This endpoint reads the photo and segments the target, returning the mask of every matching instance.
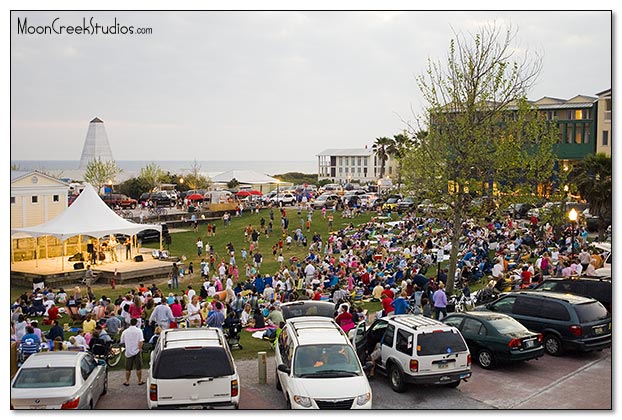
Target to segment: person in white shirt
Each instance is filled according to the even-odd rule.
[[[166,302],[162,301],[161,303],[157,304],[152,313],[149,319],[150,323],[154,322],[158,324],[162,329],[168,329],[170,326],[170,322],[176,321],[174,317],[170,308]]]
[[[188,288],[187,293],[188,300],[191,301],[194,296],[196,295],[196,291],[192,288],[192,285],[188,285],[187,288]]]
[[[121,335],[120,343],[125,345],[125,352],[126,362],[125,366],[126,374],[126,381],[122,384],[128,387],[132,369],[135,368],[139,385],[143,385],[142,376],[142,362],[141,353],[144,340],[142,331],[137,326],[137,318],[132,318],[130,322],[130,327],[124,330]]]
[[[495,279],[499,279],[503,277],[504,266],[502,260],[498,259],[496,264],[493,266],[492,271],[492,275]]]
[[[190,303],[188,303],[187,308],[188,320],[190,324],[190,327],[201,327],[201,317],[200,312],[201,308],[198,297],[196,294],[192,296]]]

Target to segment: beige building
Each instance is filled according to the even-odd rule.
[[[597,93],[597,123],[596,146],[596,153],[603,153],[611,157],[611,144],[613,139],[611,130],[612,114],[612,92],[611,88],[604,91]]]
[[[11,170],[11,195],[10,199],[11,213],[11,229],[33,226],[44,223],[52,219],[61,213],[67,208],[68,202],[68,193],[69,185],[55,178],[36,171],[27,171]]]
[[[336,183],[344,184],[352,182],[362,183],[376,182],[380,176],[381,168],[381,163],[374,152],[372,148],[366,148],[338,149],[327,149],[318,154],[318,180],[328,179]],[[397,173],[395,160],[389,157],[385,164],[385,170],[384,175],[388,178],[395,178]]]

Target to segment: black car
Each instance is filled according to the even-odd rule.
[[[504,213],[508,214],[512,216],[516,219],[524,219],[528,217],[528,212],[536,207],[535,205],[528,203],[518,203],[508,207]]]
[[[415,203],[414,199],[410,197],[406,197],[405,199],[399,200],[397,204],[397,208],[398,212],[407,212],[415,208]]]
[[[475,356],[481,367],[485,369],[491,369],[501,362],[512,362],[525,361],[540,358],[544,353],[544,348],[542,344],[543,338],[542,334],[532,332],[528,330],[521,324],[510,316],[501,313],[479,312],[474,311],[461,313],[453,313],[444,318],[443,322],[459,329],[469,348],[471,354]]]
[[[589,351],[602,349],[611,347],[612,339],[612,319],[606,308],[595,299],[581,296],[542,291],[519,291],[508,293],[500,298],[484,306],[476,307],[475,311],[488,311],[506,314],[514,318],[531,331],[543,333],[545,350],[551,355],[560,356],[566,350]]]
[[[596,299],[606,307],[609,312],[612,312],[612,283],[610,278],[579,277],[581,278],[549,278],[543,281],[534,288],[534,290],[541,291],[547,291],[572,294],[590,297]]]
[[[173,198],[166,193],[166,192],[161,191],[159,192],[151,193],[149,196],[149,200],[150,200],[157,206],[171,206],[171,207],[175,206],[176,202]]]
[[[137,238],[141,243],[156,242],[160,242],[160,232],[154,229],[147,229],[137,233]],[[169,235],[168,227],[166,224],[162,224],[162,238],[164,242]]]

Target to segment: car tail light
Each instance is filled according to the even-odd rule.
[[[470,352],[467,357],[467,366],[470,366],[472,361]]]
[[[581,326],[575,325],[571,325],[569,328],[571,334],[574,336],[580,337],[582,334],[582,330]]]
[[[538,335],[538,342],[542,343],[543,341],[543,335],[544,334],[540,333]]]
[[[512,339],[508,344],[508,347],[513,348],[521,347],[522,343],[521,339],[515,338],[516,339]]]
[[[80,401],[80,397],[76,397],[75,399],[67,401],[66,402],[62,404],[61,409],[76,409],[78,406]]]
[[[238,396],[239,390],[238,384],[238,380],[236,379],[235,379],[231,381],[231,396],[234,397]]]
[[[149,395],[150,401],[157,401],[157,385],[155,384],[151,384],[150,386]]]
[[[418,360],[415,359],[411,359],[409,365],[411,373],[412,372],[418,372]]]

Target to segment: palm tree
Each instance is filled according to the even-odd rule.
[[[612,159],[604,154],[600,153],[595,155],[588,155],[585,159],[574,166],[569,176],[570,180],[574,183],[582,198],[586,199],[589,203],[590,207],[590,213],[598,217],[598,227],[599,239],[602,240],[604,236],[605,227],[605,222],[607,218],[611,217],[612,211]]]
[[[386,149],[387,154],[392,157],[395,158],[398,164],[397,170],[398,182],[398,189],[402,188],[401,187],[401,172],[402,164],[401,159],[405,156],[407,151],[414,145],[412,141],[407,135],[405,131],[403,134],[396,134],[389,144]]]
[[[385,170],[385,163],[389,156],[387,151],[391,144],[392,144],[393,140],[387,137],[378,137],[375,142],[372,146],[373,151],[380,162],[380,174],[379,178],[383,178]]]

